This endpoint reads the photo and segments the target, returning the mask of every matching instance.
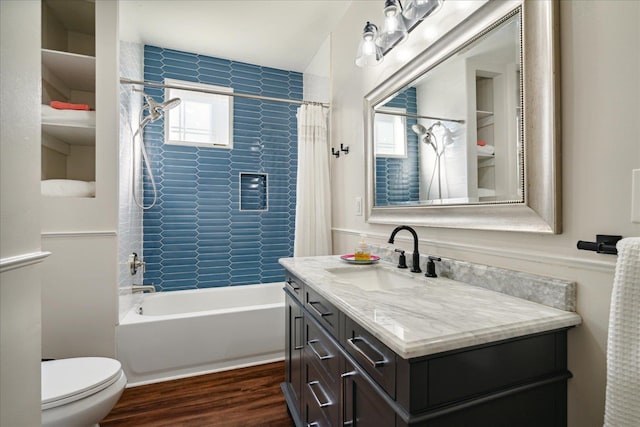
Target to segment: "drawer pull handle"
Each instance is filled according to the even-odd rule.
[[[316,301],[309,301],[309,305],[313,310],[318,315],[321,317],[325,317],[334,314],[330,311],[326,311],[320,302]],[[323,311],[318,310],[316,307],[317,304]]]
[[[312,381],[307,384],[313,396],[318,404],[320,408],[323,408],[331,405],[332,402],[328,399],[326,393],[323,389],[319,382],[320,381]],[[314,387],[317,387],[322,393],[324,397],[325,402],[321,402],[316,393],[314,390]]]
[[[311,349],[314,354],[318,357],[318,359],[322,361],[333,358],[334,356],[327,351],[322,345],[319,340],[315,339],[307,342],[307,344]],[[322,346],[323,352],[326,354],[322,355],[316,350],[314,344],[318,343],[321,348]]]
[[[347,341],[351,347],[364,357],[366,361],[370,363],[374,368],[378,368],[384,366],[387,362],[383,354],[381,353],[374,347],[362,337],[355,337],[347,339]],[[371,352],[375,353],[379,360],[375,360],[371,357],[362,349],[356,343],[363,343],[369,348]]]
[[[291,287],[293,291],[298,292],[300,288],[299,286],[296,286],[296,283],[289,279],[287,281],[286,279],[286,284],[290,286],[288,287]]]
[[[311,423],[307,423],[307,427],[320,427],[320,424],[317,422],[313,422]]]
[[[347,409],[347,403],[345,399],[346,394],[345,389],[346,378],[352,376],[356,375],[358,373],[355,371],[346,372],[341,374],[340,379],[341,382],[340,387],[340,392],[341,396],[340,399],[342,406],[342,415],[341,413],[342,421],[342,426],[353,426],[353,419],[347,421],[346,418],[347,417],[345,413]]]
[[[298,320],[303,321],[301,320],[305,317],[301,316],[294,316],[294,350],[300,350],[304,348],[304,345],[298,345],[298,341],[303,342],[303,340],[301,337],[303,331],[303,327],[298,327]]]

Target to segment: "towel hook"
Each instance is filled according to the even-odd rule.
[[[596,251],[596,253],[617,255],[616,243],[623,238],[619,235],[596,235],[596,242],[582,241],[581,240],[577,242],[577,248],[584,250]]]

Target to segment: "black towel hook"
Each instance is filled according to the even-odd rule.
[[[596,253],[617,255],[618,254],[616,246],[617,242],[623,238],[619,235],[596,235],[596,242],[583,241],[581,240],[577,242],[577,248],[583,250],[597,251]]]

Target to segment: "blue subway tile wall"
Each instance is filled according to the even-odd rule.
[[[152,283],[161,291],[165,291],[284,281],[284,271],[278,263],[279,258],[293,255],[297,158],[297,105],[234,97],[233,149],[164,145],[164,120],[151,123],[145,128],[144,137],[158,191],[157,205],[144,212],[144,256],[146,263],[145,282]],[[165,78],[230,87],[237,93],[301,100],[303,92],[302,73],[264,67],[151,46],[144,46],[144,78],[148,81],[162,83]],[[268,200],[257,200],[258,204],[269,206],[267,210],[240,210],[240,173],[268,177]],[[151,182],[145,172],[144,182],[145,204],[149,205],[153,202]],[[158,101],[164,99],[163,89],[146,88],[145,92]]]
[[[407,158],[376,157],[375,168],[376,185],[375,202],[376,206],[396,205],[411,202],[419,201],[419,145],[417,135],[411,130],[411,126],[417,123],[417,118],[406,117]],[[409,88],[396,96],[384,105],[388,107],[403,108],[410,114],[417,114],[416,88]]]

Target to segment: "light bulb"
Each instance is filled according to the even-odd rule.
[[[408,20],[422,20],[436,11],[442,4],[443,0],[409,0],[409,1],[403,11],[403,16]]]
[[[397,0],[388,0],[385,2],[384,15],[384,21],[383,26],[376,40],[376,44],[384,49],[391,46],[393,44],[399,44],[407,40],[408,34],[401,11],[400,5],[397,2]]]
[[[369,22],[367,22],[364,28],[362,36],[358,48],[355,62],[357,66],[362,67],[372,66],[382,62],[383,58],[384,58],[380,47],[375,44],[377,31],[377,27]]]

